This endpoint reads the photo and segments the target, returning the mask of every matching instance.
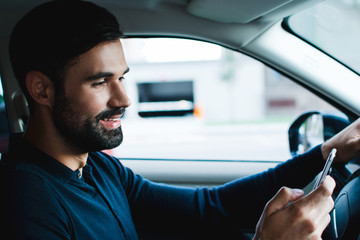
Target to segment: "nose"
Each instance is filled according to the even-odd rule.
[[[115,82],[117,83],[112,84],[110,91],[110,97],[108,103],[109,107],[122,107],[126,108],[130,106],[131,102],[127,95],[126,90],[124,85],[121,81]]]

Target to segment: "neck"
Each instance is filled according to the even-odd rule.
[[[24,133],[24,138],[29,142],[42,151],[60,162],[74,171],[78,169],[82,169],[86,164],[88,153],[80,150],[75,146],[71,146],[63,137],[53,125],[52,121],[46,121],[47,118],[42,117],[30,116],[27,125],[27,127]]]

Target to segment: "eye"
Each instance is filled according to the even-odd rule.
[[[120,81],[125,80],[125,77],[123,76],[119,78]]]
[[[99,87],[105,84],[106,82],[106,80],[100,80],[96,82],[94,82],[90,85],[93,87]]]

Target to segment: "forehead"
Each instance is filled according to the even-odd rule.
[[[79,56],[71,65],[66,72],[65,79],[72,79],[73,77],[80,78],[85,78],[88,76],[101,72],[110,72],[116,75],[122,75],[127,68],[127,66],[122,46],[120,39],[115,41],[109,42],[104,42],[99,44],[95,46],[85,53]]]

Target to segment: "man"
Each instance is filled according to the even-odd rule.
[[[11,137],[9,154],[5,154],[1,162],[6,193],[7,229],[15,239],[137,239],[140,233],[170,232],[174,237],[201,238],[238,238],[239,231],[257,228],[255,239],[318,239],[330,220],[329,213],[334,205],[331,196],[335,183],[329,176],[320,187],[304,198],[301,190],[281,186],[302,188],[315,177],[324,165],[324,159],[333,147],[338,147],[337,160],[346,162],[359,152],[359,121],[326,143],[267,172],[235,181],[214,189],[192,189],[178,188],[149,182],[122,165],[118,160],[99,151],[118,146],[122,141],[121,116],[130,104],[123,85],[124,75],[129,71],[120,40],[121,34],[117,21],[107,10],[90,3],[78,1],[56,1],[41,5],[30,12],[16,25],[10,39],[9,50],[14,72],[28,100],[30,115],[25,132]]]

